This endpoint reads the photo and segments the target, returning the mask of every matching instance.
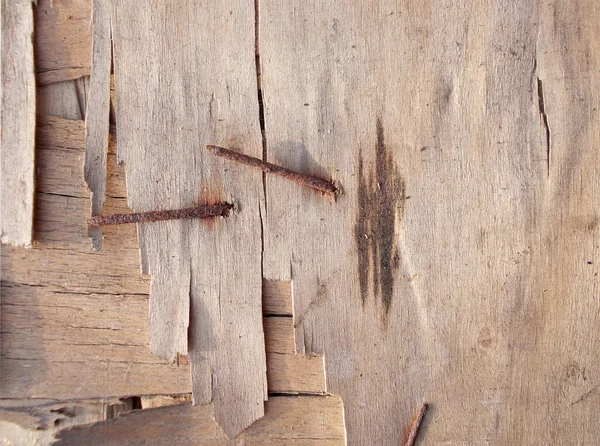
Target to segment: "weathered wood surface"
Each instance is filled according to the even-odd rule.
[[[0,366],[0,438],[13,444],[48,444],[57,432],[67,427],[112,418],[119,402],[80,400],[86,398],[124,397],[131,395],[179,394],[191,391],[189,363],[182,359],[179,367],[157,358],[148,349],[148,278],[139,274],[135,225],[105,229],[103,251],[95,254],[90,251],[85,222],[90,204],[89,195],[83,179],[84,140],[84,122],[40,115],[37,128],[38,188],[36,197],[35,248],[27,251],[2,246],[2,279]],[[293,330],[290,316],[291,298],[289,283],[264,282],[263,297],[269,391],[275,393],[325,393],[322,357],[306,358],[293,354]],[[315,413],[321,414],[338,432],[343,428],[340,405],[328,399],[306,396],[311,411],[296,410],[290,416],[284,404],[271,411],[270,418],[288,417],[285,423],[271,422],[251,434],[257,444],[277,443],[276,437],[286,444],[335,444],[335,438],[328,433],[318,434],[321,424],[315,424]],[[116,164],[115,140],[111,138],[109,149],[106,212],[126,212],[124,167]],[[220,441],[228,444],[214,422],[210,423],[211,409],[202,408],[203,420],[200,427],[189,426],[200,441],[215,432]],[[141,397],[142,408],[158,406],[175,399],[164,397]],[[132,432],[121,441],[134,442],[137,438]]]
[[[2,243],[8,243],[19,246],[31,246],[32,238],[35,179],[34,166],[35,116],[35,82],[33,52],[33,15],[31,0],[21,0],[15,1],[3,0],[1,6],[1,119],[1,162],[0,185],[1,190],[0,233]]]
[[[89,76],[91,65],[92,32],[91,21],[91,0],[38,0],[35,9],[35,60],[37,81],[41,84],[46,84],[77,79],[83,76]]]
[[[134,225],[105,228],[103,252],[91,253],[85,226],[90,200],[83,178],[83,163],[85,142],[83,122],[53,117],[38,117],[37,140],[38,167],[35,221],[36,244],[34,249],[26,251],[3,246],[2,251],[0,398],[46,398],[62,400],[119,396],[185,393],[191,391],[189,365],[174,366],[152,355],[148,346],[148,302],[149,278],[139,273],[137,239]],[[290,347],[293,343],[291,320],[282,309],[291,308],[290,284],[265,283],[263,294],[269,388],[271,392],[325,393],[322,359],[296,356]],[[110,138],[106,212],[126,212],[124,168],[116,164],[115,139]]]
[[[597,106],[600,76],[598,6],[588,1],[565,2],[359,2],[350,7],[335,2],[260,2],[260,56],[268,161],[340,182],[345,193],[335,201],[278,178],[267,177],[264,274],[267,280],[292,280],[297,352],[324,353],[328,391],[342,397],[349,444],[398,444],[423,399],[431,403],[421,436],[425,443],[560,444],[592,444],[599,436],[599,277],[600,142]]]
[[[131,412],[109,421],[67,430],[59,434],[57,445],[82,444],[107,445],[118,444],[196,444],[216,446],[247,445],[331,446],[344,444],[344,434],[341,403],[338,398],[330,397],[311,398],[307,397],[273,397],[266,403],[265,416],[255,423],[236,439],[229,439],[215,423],[209,406],[178,405]]]
[[[161,358],[170,359],[189,351],[195,403],[213,403],[217,420],[228,435],[234,436],[263,415],[263,403],[267,396],[266,367],[261,301],[261,230],[262,178],[260,172],[251,172],[237,166],[226,166],[204,149],[206,144],[243,145],[251,154],[260,156],[262,149],[256,95],[256,74],[254,62],[254,6],[251,2],[217,1],[201,4],[182,0],[173,2],[151,2],[113,1],[113,31],[118,140],[126,169],[128,203],[135,212],[188,207],[196,203],[231,202],[237,207],[231,216],[210,223],[194,220],[170,221],[139,225],[142,266],[151,274],[150,307],[150,347]]]

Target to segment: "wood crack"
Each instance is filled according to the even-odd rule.
[[[548,177],[550,174],[551,148],[551,132],[547,112],[546,114],[543,86],[542,80],[537,76],[537,84],[538,102],[539,112],[543,122],[545,129],[546,154],[547,156],[547,171]]]

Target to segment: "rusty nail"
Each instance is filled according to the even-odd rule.
[[[414,442],[415,441],[424,418],[428,409],[427,403],[423,403],[411,424],[409,432],[406,440],[403,446],[413,446]]]
[[[151,222],[166,220],[177,219],[204,218],[223,216],[224,217],[228,216],[234,205],[227,203],[220,203],[213,205],[204,205],[188,208],[172,210],[154,211],[124,214],[99,215],[91,218],[86,222],[92,226],[97,226],[116,225],[132,223]]]
[[[317,190],[324,193],[334,195],[339,193],[339,189],[331,182],[312,176],[293,171],[289,169],[267,162],[257,158],[246,155],[224,148],[212,145],[206,145],[207,149],[216,156],[232,161],[238,162],[245,165],[259,169],[266,173],[272,173],[297,183]]]

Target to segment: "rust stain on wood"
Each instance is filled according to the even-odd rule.
[[[385,143],[383,125],[379,116],[376,122],[377,143],[374,171],[367,176],[363,163],[362,151],[359,155],[358,217],[355,226],[355,238],[358,250],[358,266],[361,296],[364,304],[369,295],[369,278],[372,282],[372,294],[382,302],[385,317],[391,306],[394,289],[395,275],[400,259],[395,237],[397,223],[402,219],[405,197],[405,181],[396,169],[393,158]]]

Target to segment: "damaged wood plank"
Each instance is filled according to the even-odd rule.
[[[142,266],[151,276],[150,303],[150,347],[162,358],[174,360],[179,353],[189,353],[195,404],[213,402],[217,420],[228,435],[234,436],[262,415],[267,392],[261,301],[261,232],[262,178],[259,172],[250,172],[237,166],[228,166],[206,153],[205,146],[212,143],[234,147],[243,144],[249,155],[260,155],[262,149],[256,97],[256,76],[254,60],[254,11],[252,3],[220,2],[200,5],[183,0],[144,6],[128,1],[113,1],[112,27],[114,44],[116,119],[119,149],[126,168],[128,204],[136,212],[181,208],[223,201],[233,203],[238,210],[225,220],[206,222],[193,220],[170,221],[139,225]]]
[[[32,243],[35,178],[34,158],[36,98],[33,53],[33,19],[32,2],[28,0],[20,0],[16,1],[2,0],[1,9],[1,39],[2,43],[1,60],[1,168],[0,185],[1,189],[0,234],[2,243],[8,243],[18,246],[30,247]]]
[[[84,172],[84,177],[91,194],[91,216],[96,217],[102,213],[106,191],[107,159],[109,132],[109,123],[111,88],[111,69],[112,61],[110,4],[103,0],[93,0],[93,38],[92,71],[90,76],[85,115],[86,119],[86,146]],[[98,226],[89,226],[88,233],[92,242],[92,246],[95,251],[99,251],[102,243],[102,228]]]
[[[150,442],[154,444],[195,444],[229,446],[238,445],[241,441],[246,445],[287,445],[310,446],[331,446],[344,444],[341,401],[334,397],[271,397],[266,404],[265,416],[246,430],[241,438],[230,440],[214,422],[210,406],[194,406],[183,404],[126,413],[113,420],[69,429],[59,433],[57,445],[80,444],[128,444],[132,442]]]
[[[43,84],[74,80],[83,76],[89,76],[91,68],[92,32],[91,23],[91,0],[39,0],[35,8],[35,70],[38,83]]]
[[[348,444],[399,444],[416,408],[426,399],[432,414],[424,419],[421,434],[425,443],[459,442],[512,444],[589,442],[598,437],[598,403],[595,395],[571,406],[596,384],[590,374],[600,366],[593,346],[599,343],[597,302],[599,250],[597,241],[600,203],[597,101],[600,78],[595,7],[581,0],[575,5],[503,2],[473,6],[467,11],[459,1],[439,9],[423,3],[360,3],[352,8],[312,1],[302,3],[260,2],[260,65],[268,161],[340,183],[344,191],[335,204],[276,177],[266,176],[264,278],[292,281],[297,352],[324,354],[328,391],[343,399]],[[540,105],[537,79],[543,79],[543,101]]]

